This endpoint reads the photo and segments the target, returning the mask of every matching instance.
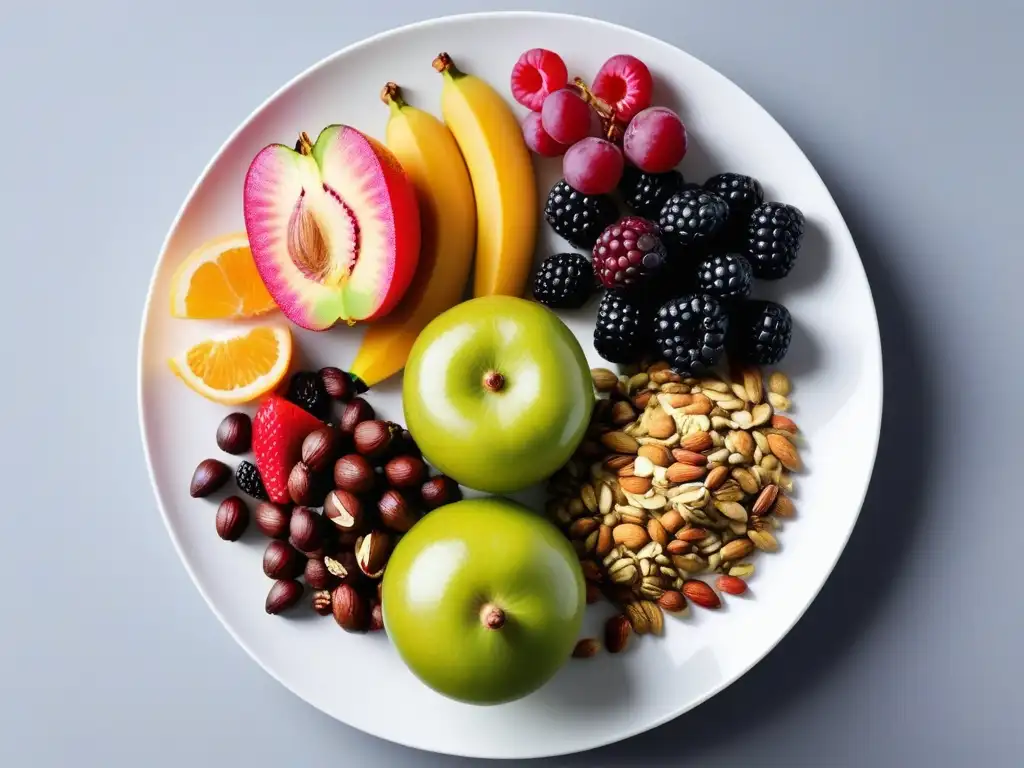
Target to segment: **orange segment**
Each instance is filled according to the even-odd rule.
[[[248,402],[275,388],[287,371],[290,364],[292,349],[292,337],[286,326],[264,326],[241,332],[227,338],[209,339],[196,344],[169,362],[171,369],[192,389],[210,399],[221,403],[232,404]]]
[[[240,232],[219,237],[205,243],[193,251],[176,270],[170,291],[172,316],[190,319],[223,319],[252,317],[274,310],[276,306],[257,271],[245,232]]]

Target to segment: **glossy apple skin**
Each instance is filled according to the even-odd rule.
[[[491,296],[464,302],[438,316],[423,330],[413,347],[404,374],[403,395],[405,424],[430,463],[465,486],[486,492],[502,494],[517,491],[544,480],[566,463],[584,436],[595,400],[588,365],[579,343],[557,315],[540,304],[513,297]],[[483,380],[490,370],[499,372],[505,381],[497,392],[487,390]]]
[[[429,687],[446,696],[473,704],[496,704],[523,697],[547,682],[570,656],[576,642],[585,608],[585,583],[578,559],[567,539],[545,518],[514,502],[495,497],[460,501],[429,513],[401,539],[389,560],[383,581],[382,607],[387,634],[410,670]],[[506,622],[499,630],[486,627],[479,617],[484,604],[495,604],[505,612]]]

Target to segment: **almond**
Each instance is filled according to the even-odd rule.
[[[702,540],[707,536],[707,532],[705,529],[697,527],[688,527],[678,531],[675,535],[676,539],[685,542],[696,542]]]
[[[669,482],[678,484],[692,482],[703,477],[706,470],[704,466],[697,466],[677,462],[669,466],[667,470],[666,477]]]
[[[645,409],[647,405],[654,393],[650,390],[644,390],[633,397],[632,403],[637,409],[641,410]]]
[[[653,371],[649,369],[648,372],[650,375],[650,380],[655,383],[661,385],[668,383],[680,383],[682,379],[679,374],[666,368]]]
[[[669,394],[663,396],[663,401],[666,406],[672,409],[676,409],[683,408],[692,404],[693,402],[693,396],[689,394]]]
[[[630,457],[623,457],[631,459],[627,463],[619,467],[617,471],[617,476],[621,478],[633,477],[635,474],[635,461]]]
[[[689,552],[691,546],[690,542],[682,540],[674,539],[668,543],[664,550],[670,555],[681,555]]]
[[[719,466],[714,468],[710,471],[705,479],[704,484],[707,489],[712,491],[720,487],[728,477],[730,473],[730,468],[726,466]]]
[[[619,477],[619,484],[623,491],[634,494],[641,495],[651,489],[652,484],[650,478],[632,477]]]
[[[661,516],[660,520],[661,524],[669,534],[674,534],[684,526],[685,522],[681,514],[677,510],[672,509]]]
[[[751,513],[755,516],[762,516],[768,514],[776,500],[779,490],[778,486],[774,484],[769,484],[763,488],[754,503],[751,509]]]
[[[646,370],[648,374],[654,374],[661,371],[668,371],[672,368],[666,360],[659,360],[647,367]]]
[[[706,396],[702,394],[693,395],[693,401],[690,405],[683,407],[683,413],[690,415],[706,415],[710,414],[714,407],[712,401]]]
[[[685,581],[682,587],[682,593],[687,599],[700,606],[705,608],[714,609],[720,607],[721,603],[720,599],[711,587],[701,580],[694,579]]]
[[[754,547],[753,543],[749,539],[743,538],[737,538],[723,545],[719,552],[723,561],[731,561],[740,559],[747,556],[753,551]]]
[[[633,551],[637,551],[648,543],[650,539],[646,530],[640,525],[633,523],[621,523],[613,528],[612,532],[612,536],[615,543]]]
[[[600,524],[598,520],[594,518],[584,518],[576,519],[569,528],[569,537],[575,539],[584,538],[597,529]]]
[[[681,448],[677,448],[672,451],[672,455],[676,462],[687,464],[694,466],[703,466],[707,464],[707,457],[700,453],[694,451]]]
[[[697,431],[686,436],[682,439],[680,444],[683,449],[695,452],[702,452],[711,449],[714,443],[710,434],[705,431]]]
[[[663,410],[659,408],[650,413],[647,426],[649,436],[658,439],[665,439],[675,434],[676,430],[675,421]]]
[[[745,581],[739,577],[728,575],[720,575],[716,581],[716,585],[720,591],[728,594],[737,595],[743,594],[747,589],[747,585]]]
[[[775,455],[786,469],[793,471],[797,471],[801,469],[802,463],[796,448],[790,440],[783,436],[778,434],[769,434],[767,437],[768,443],[773,455]]]
[[[770,424],[772,428],[778,429],[795,434],[798,432],[798,427],[794,421],[788,417],[780,414],[776,414],[772,416]]]
[[[619,653],[626,649],[631,631],[629,620],[624,615],[617,615],[608,619],[605,625],[605,647],[611,653]]]
[[[647,532],[651,540],[657,543],[664,548],[669,542],[669,535],[659,520],[652,518],[647,522]]]
[[[599,641],[593,638],[585,638],[577,642],[572,653],[572,657],[581,659],[590,658],[597,654],[600,649],[600,645]]]
[[[661,596],[656,603],[665,611],[672,613],[679,613],[686,609],[687,604],[685,598],[681,592],[674,590],[667,590]]]
[[[638,456],[650,460],[655,466],[666,467],[672,463],[672,455],[666,447],[660,445],[651,444],[641,446],[638,452]]]
[[[603,464],[604,468],[612,472],[617,472],[621,469],[632,464],[633,460],[631,456],[623,455],[614,455],[604,459]]]
[[[616,453],[632,455],[636,453],[639,447],[639,443],[631,436],[621,431],[608,432],[601,436],[601,443],[609,450]]]
[[[792,517],[795,513],[795,508],[791,499],[786,495],[780,492],[775,501],[772,510],[775,515],[781,517]]]
[[[595,389],[600,392],[609,392],[614,390],[617,386],[619,381],[617,375],[609,369],[601,368],[595,368],[590,370]]]
[[[614,544],[613,540],[611,527],[607,525],[601,525],[598,530],[598,537],[595,549],[595,554],[600,557],[605,557],[611,550]]]
[[[611,412],[611,422],[617,426],[624,426],[634,421],[636,417],[636,412],[630,403],[626,401],[616,401],[612,407]]]

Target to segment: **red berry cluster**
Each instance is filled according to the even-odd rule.
[[[563,156],[563,177],[575,189],[587,195],[607,194],[616,187],[623,173],[624,158],[646,173],[661,173],[674,168],[684,156],[687,146],[686,130],[679,116],[666,107],[652,106],[653,78],[647,66],[636,57],[625,54],[612,55],[601,67],[589,88],[581,78],[569,83],[567,66],[558,54],[546,49],[536,48],[523,53],[512,70],[511,89],[516,101],[531,110],[522,123],[524,138],[531,150],[545,157]]]

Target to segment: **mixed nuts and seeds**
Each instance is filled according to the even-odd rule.
[[[793,420],[779,411],[790,409],[790,381],[780,370],[765,378],[755,366],[704,378],[684,378],[660,362],[622,376],[604,368],[591,371],[595,388],[602,396],[595,407],[588,435],[570,462],[549,481],[547,511],[570,539],[581,559],[591,602],[603,595],[622,612],[607,621],[603,645],[613,653],[624,649],[631,634],[662,634],[665,612],[684,615],[690,603],[713,610],[722,604],[718,592],[699,575],[716,574],[714,584],[722,594],[743,595],[755,565],[748,560],[755,551],[776,552],[782,519],[793,516],[793,474],[801,469],[799,430]],[[585,658],[595,655],[597,641],[588,637],[578,644],[574,657]]]

